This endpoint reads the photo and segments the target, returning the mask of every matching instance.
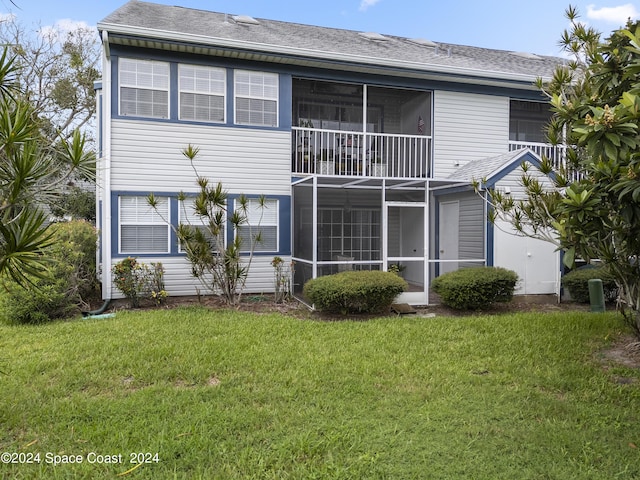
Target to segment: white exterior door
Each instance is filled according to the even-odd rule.
[[[401,269],[400,274],[409,284],[409,291],[402,293],[395,301],[399,303],[407,303],[415,305],[427,304],[427,292],[426,287],[427,269],[426,252],[428,251],[426,229],[427,221],[426,216],[427,210],[425,202],[387,202],[385,206],[385,226],[383,243],[385,266],[399,265]]]
[[[496,222],[494,229],[494,265],[515,271],[518,275],[520,280],[515,290],[515,294],[557,294],[559,282],[559,273],[560,265],[559,254],[553,244],[541,240],[518,236],[508,233],[514,230],[508,222]]]
[[[443,202],[439,204],[439,239],[438,258],[445,261],[440,262],[439,272],[442,274],[458,269],[458,263],[452,260],[459,260],[459,219],[460,201],[451,201],[449,202]]]

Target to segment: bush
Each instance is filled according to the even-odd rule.
[[[617,298],[617,286],[612,275],[609,274],[604,267],[594,267],[589,265],[572,271],[563,276],[562,281],[563,286],[568,289],[572,299],[576,302],[581,303],[590,303],[588,281],[592,279],[601,279],[603,283],[603,288],[606,301],[611,302]]]
[[[123,295],[129,300],[131,307],[136,308],[140,306],[140,299],[145,298],[152,298],[158,306],[168,296],[164,286],[164,268],[160,262],[148,265],[142,262],[138,262],[135,258],[127,257],[113,266],[112,270],[114,274],[114,284]]]
[[[515,272],[499,267],[475,267],[462,269],[444,274],[436,278],[432,284],[432,288],[441,298],[444,304],[453,308],[463,310],[478,309],[487,307],[496,302],[510,302],[519,277]]]
[[[7,291],[3,295],[3,311],[5,319],[13,323],[21,323],[34,324],[71,316],[80,312],[81,308],[88,307],[89,302],[98,298],[98,283],[96,279],[96,271],[95,254],[97,235],[94,227],[85,221],[74,221],[50,225],[53,232],[53,242],[48,252],[51,261],[45,278],[32,279],[32,284],[23,287],[9,281],[5,285]]]
[[[79,296],[79,304],[86,307],[94,301],[99,300],[100,295],[100,284],[97,278],[96,261],[97,231],[92,224],[84,220],[78,220],[54,224],[55,235],[54,237],[57,244],[53,248],[53,257],[59,260],[65,260],[73,265],[70,279]]]
[[[351,313],[380,313],[388,310],[396,297],[406,289],[407,285],[405,281],[394,273],[379,271],[348,271],[326,276],[310,280],[305,284],[303,293],[319,310],[344,314]]]

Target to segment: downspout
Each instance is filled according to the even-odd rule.
[[[111,70],[111,60],[108,34],[106,30],[102,30],[103,56],[103,110],[102,114],[103,118],[103,162],[104,170],[102,173],[103,183],[102,188],[103,200],[102,204],[103,213],[102,217],[103,221],[102,236],[102,296],[105,301],[104,308],[105,310],[111,298],[112,285],[111,270],[111,254],[112,250],[111,233],[112,224],[111,205],[111,104],[112,91]]]
[[[107,309],[111,301],[111,299],[106,299],[103,304],[102,306],[95,310],[89,311],[85,311],[81,312],[83,317],[87,317],[99,315],[103,314]]]

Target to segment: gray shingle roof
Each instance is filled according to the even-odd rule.
[[[533,159],[539,162],[539,157],[531,150],[527,148],[513,151],[493,157],[474,160],[469,162],[462,166],[449,176],[448,179],[459,181],[470,182],[474,180],[479,181],[485,180],[489,183],[491,183],[492,178],[507,169],[518,166],[526,159]]]
[[[425,71],[434,71],[489,78],[513,79],[519,81],[529,81],[538,76],[548,78],[562,59],[544,56],[529,58],[506,51],[443,43],[438,43],[434,46],[422,45],[403,37],[385,35],[385,41],[367,39],[356,31],[298,24],[258,18],[258,25],[236,23],[230,14],[219,13],[173,6],[160,5],[136,0],[131,0],[98,23],[99,30],[106,30],[111,34],[150,36],[159,39],[199,43],[206,46],[234,43],[240,48],[260,52],[314,59],[341,60],[351,63],[377,64],[392,68]]]

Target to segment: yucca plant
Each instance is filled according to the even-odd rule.
[[[51,145],[41,134],[38,114],[19,89],[15,78],[19,70],[14,57],[9,57],[6,47],[0,56],[0,276],[6,276],[20,284],[26,284],[28,278],[39,278],[44,275],[44,265],[46,261],[46,251],[50,237],[46,224],[47,218],[40,206],[60,193],[60,189],[72,174],[79,173],[85,177],[92,177],[95,168],[93,156],[85,151],[85,138],[77,131],[68,142],[63,137],[57,145]]]
[[[229,195],[220,182],[214,185],[206,178],[198,174],[194,161],[199,152],[199,148],[189,144],[181,153],[189,160],[196,177],[199,190],[194,198],[180,192],[179,199],[184,208],[187,199],[193,199],[193,212],[200,221],[196,224],[184,222],[174,229],[180,245],[191,265],[192,275],[198,278],[205,290],[217,294],[229,305],[237,305],[240,301],[246,282],[256,244],[262,241],[260,231],[250,229],[249,245],[244,244],[241,235],[235,235],[232,242],[225,242],[227,223],[235,231],[244,226],[250,226],[248,217],[249,199],[244,195],[240,195],[235,201],[238,205],[231,212],[229,208]],[[148,203],[156,209],[157,202],[153,194],[149,194]],[[259,207],[264,209],[265,199],[262,195],[259,199]],[[185,218],[190,217],[185,210]]]

